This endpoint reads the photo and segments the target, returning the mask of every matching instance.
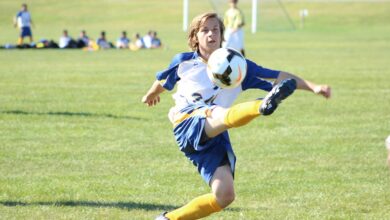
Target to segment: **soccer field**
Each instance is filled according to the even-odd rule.
[[[156,29],[164,45],[164,49],[139,51],[113,50],[90,52],[76,50],[0,50],[0,219],[152,219],[163,211],[179,207],[195,197],[210,191],[193,166],[176,147],[167,113],[173,103],[170,92],[163,93],[159,106],[149,109],[140,102],[142,97],[154,80],[156,72],[167,67],[171,58],[177,53],[188,50],[181,20],[181,1],[70,0],[66,1],[33,0],[27,1],[36,27],[32,30],[36,39],[47,38],[57,41],[64,28],[75,38],[81,29],[86,29],[90,36],[96,38],[101,29],[107,31],[109,40],[114,41],[122,30],[144,34],[150,29]],[[390,172],[386,164],[385,138],[390,134],[390,1],[286,1],[285,6],[299,28],[299,9],[306,8],[310,11],[304,28],[293,30],[286,24],[280,24],[281,29],[269,27],[254,34],[250,34],[250,0],[241,0],[241,4],[247,17],[245,44],[248,58],[266,67],[288,71],[312,81],[332,85],[333,97],[329,101],[301,90],[283,103],[271,117],[260,117],[247,126],[229,131],[237,158],[235,181],[237,198],[229,208],[208,218],[209,219],[390,219]],[[12,18],[21,5],[16,1],[0,1],[0,44],[16,42],[17,30],[12,27]],[[212,8],[208,1],[190,1],[191,16]],[[267,93],[260,91],[250,91],[239,98],[238,102],[262,97]]]

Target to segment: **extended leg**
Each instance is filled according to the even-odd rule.
[[[293,79],[285,79],[274,87],[267,95],[263,100],[257,100],[238,104],[226,109],[220,107],[216,107],[213,111],[210,117],[206,118],[205,131],[207,136],[211,138],[214,137],[230,128],[243,126],[247,124],[255,118],[261,115],[269,115],[273,113],[280,103],[294,92],[296,88],[296,81]]]

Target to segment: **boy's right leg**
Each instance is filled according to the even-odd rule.
[[[263,100],[257,100],[238,104],[226,109],[220,107],[216,107],[212,112],[211,116],[206,118],[205,129],[206,135],[211,138],[214,137],[230,128],[243,126],[247,124],[255,118],[261,115],[269,115],[273,113],[280,103],[294,92],[296,88],[296,81],[293,79],[285,79],[274,87]]]
[[[297,84],[295,79],[286,79],[282,81],[271,90],[263,100],[263,102],[261,106],[260,111],[262,115],[268,115],[272,114],[277,107],[281,102],[281,101],[285,99],[293,93],[297,87]]]

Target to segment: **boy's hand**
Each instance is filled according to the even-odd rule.
[[[142,101],[144,103],[148,106],[153,106],[157,105],[160,101],[160,97],[159,95],[149,94],[145,94],[147,95],[143,96]]]
[[[327,85],[319,85],[315,87],[314,92],[315,93],[321,95],[326,98],[330,98],[331,96],[331,87]]]

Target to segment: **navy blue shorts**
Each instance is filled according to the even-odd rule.
[[[26,36],[32,37],[32,35],[31,28],[29,27],[23,27],[22,26],[21,31],[20,37],[25,38],[23,37],[28,37]]]
[[[224,132],[213,138],[207,138],[204,133],[205,121],[207,116],[206,113],[212,107],[205,105],[190,105],[180,111],[180,115],[174,124],[174,134],[180,149],[185,155],[197,168],[202,177],[207,184],[210,184],[210,182],[216,169],[220,166],[227,164],[227,159],[234,177],[234,174],[236,158],[233,151],[227,130]]]

